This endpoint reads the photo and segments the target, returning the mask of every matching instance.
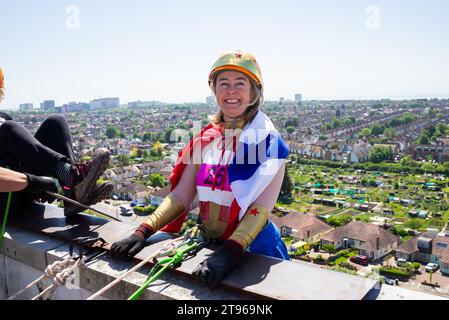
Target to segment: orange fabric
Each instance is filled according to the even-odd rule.
[[[0,88],[3,88],[4,86],[4,78],[3,73],[1,67],[0,70]]]
[[[255,81],[257,85],[260,85],[261,84],[259,80],[254,74],[250,72],[246,69],[242,67],[234,65],[224,65],[226,66],[221,66],[215,69],[212,73],[212,75],[214,75],[218,72],[224,70],[233,70],[238,71],[248,76],[253,80]]]

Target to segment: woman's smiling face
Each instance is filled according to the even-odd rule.
[[[226,122],[229,122],[243,114],[250,104],[251,94],[251,84],[249,79],[244,74],[237,71],[223,71],[216,77],[215,94],[218,104]]]

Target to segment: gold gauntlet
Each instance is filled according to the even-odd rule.
[[[258,204],[253,204],[246,212],[244,216],[235,230],[229,239],[238,242],[246,250],[262,229],[263,229],[267,222],[269,213],[267,209],[262,206]]]
[[[154,233],[175,219],[183,213],[185,209],[182,203],[178,200],[171,194],[169,194],[152,214],[148,218],[144,223],[150,227]]]

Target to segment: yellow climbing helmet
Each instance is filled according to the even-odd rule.
[[[0,69],[0,88],[3,88],[4,86],[4,78],[1,66]]]
[[[259,88],[263,89],[263,83],[261,71],[258,63],[255,58],[252,54],[247,52],[245,53],[239,50],[238,51],[230,52],[222,55],[214,64],[209,74],[209,85],[211,85],[214,81],[219,72],[225,70],[233,70],[241,72],[251,78],[256,84]]]
[[[1,66],[0,68],[0,100],[2,100],[3,96],[4,80],[3,72],[2,71]]]

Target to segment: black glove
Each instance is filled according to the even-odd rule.
[[[53,198],[45,192],[48,191],[57,193],[58,191],[55,179],[50,177],[44,176],[36,176],[28,173],[24,173],[27,177],[28,183],[27,187],[23,191],[34,199],[43,201],[44,202]]]
[[[235,265],[240,260],[244,253],[242,246],[238,243],[231,240],[224,241],[224,243],[222,248],[216,253],[199,264],[193,272],[193,275],[197,277],[203,284],[212,288],[216,287],[223,279],[226,275]]]
[[[145,247],[146,241],[145,239],[133,233],[131,236],[122,240],[112,244],[110,251],[112,257],[116,259],[123,260],[128,260],[139,252]]]
[[[146,243],[146,239],[153,233],[151,229],[146,225],[142,223],[136,231],[130,236],[122,240],[112,244],[110,251],[112,257],[121,260],[128,260],[133,257],[145,247]]]

